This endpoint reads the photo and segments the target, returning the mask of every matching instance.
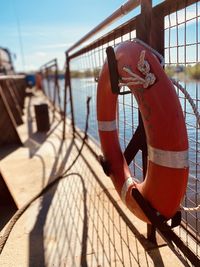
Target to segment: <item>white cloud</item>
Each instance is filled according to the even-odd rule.
[[[25,68],[24,66],[25,70],[31,71],[29,70],[37,70],[37,66],[33,64],[25,64]]]
[[[6,41],[2,45],[10,48],[13,53],[16,53],[17,57],[14,61],[14,64],[17,71],[21,71],[36,70],[42,65],[50,60],[54,58],[58,58],[59,67],[63,68],[65,60],[65,51],[77,41],[86,33],[90,30],[90,26],[78,25],[61,25],[58,27],[57,25],[53,25],[48,26],[44,25],[39,26],[27,25],[22,25],[21,30],[21,39],[23,47],[25,66],[23,66],[23,62],[19,43],[19,34],[15,26],[9,27],[5,30],[0,24],[0,33],[2,29],[3,36],[2,34],[1,38]]]
[[[48,44],[39,46],[39,48],[48,49],[61,48],[65,48],[69,47],[73,45],[73,42],[69,43],[62,43]]]
[[[35,56],[40,57],[46,57],[47,55],[47,53],[42,51],[37,51],[36,53],[35,51]]]

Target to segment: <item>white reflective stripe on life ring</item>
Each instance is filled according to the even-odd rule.
[[[122,187],[121,194],[121,198],[124,203],[125,205],[126,203],[126,195],[128,191],[130,186],[134,184],[135,184],[133,177],[130,177],[126,179]]]
[[[112,120],[114,121],[98,121],[98,129],[101,131],[113,131],[117,130],[117,125],[116,120]]]
[[[179,169],[186,168],[189,166],[188,157],[188,150],[180,151],[167,151],[151,147],[152,146],[148,145],[148,159],[152,162],[158,165],[166,167]]]

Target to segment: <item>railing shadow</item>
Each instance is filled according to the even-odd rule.
[[[109,241],[113,247],[116,246],[115,251],[116,254],[115,259],[116,262],[120,262],[122,266],[126,266],[124,265],[125,259],[127,262],[127,257],[129,257],[129,266],[143,266],[140,260],[140,253],[137,247],[133,248],[129,239],[129,231],[133,234],[135,239],[133,243],[140,243],[140,246],[142,246],[146,254],[150,257],[154,264],[154,266],[164,267],[164,263],[161,255],[159,250],[163,245],[165,246],[167,244],[161,244],[161,247],[157,244],[152,243],[146,239],[146,237],[138,231],[113,197],[109,191],[104,185],[101,181],[99,177],[95,172],[91,165],[85,157],[81,155],[82,158],[87,167],[96,181],[102,189],[101,193],[99,194],[99,198],[104,198],[111,203],[112,207],[111,211],[108,207],[103,206],[103,216],[110,218],[107,220],[112,221],[112,227],[114,228],[114,232],[117,233],[119,240],[118,240],[122,245],[117,244],[110,236]],[[112,264],[110,255],[107,255],[107,260],[104,261],[104,264],[109,263],[111,266]],[[121,230],[125,224],[127,229],[126,231],[127,237],[123,235]],[[114,212],[118,213],[118,223],[114,218]],[[110,234],[106,226],[102,226],[109,236]],[[123,255],[123,250],[126,250],[126,255],[127,256]],[[121,247],[121,253],[117,248]],[[93,222],[94,227],[95,226],[95,222],[92,218]],[[107,254],[104,249],[105,256]],[[101,265],[104,266],[110,266],[108,265]],[[148,265],[148,259],[147,261],[147,267]],[[105,196],[100,196],[102,194]],[[97,227],[96,231],[99,229]]]
[[[111,266],[114,264],[123,266],[128,261],[129,266],[143,266],[143,261],[141,261],[141,248],[146,256],[146,265],[148,266],[149,256],[156,266],[163,267],[164,263],[159,250],[160,247],[149,242],[137,229],[123,211],[110,192],[104,185],[96,173],[95,170],[86,157],[82,154],[77,163],[73,168],[73,172],[69,177],[57,184],[47,193],[43,197],[40,204],[40,209],[35,224],[29,235],[29,266],[80,266],[84,267],[91,266]],[[64,156],[61,161],[60,154],[62,154],[64,142],[60,138],[60,144],[57,150],[51,139],[45,140],[56,131],[60,121],[46,134],[37,133],[33,133],[31,110],[31,97],[28,104],[28,114],[27,118],[29,139],[34,140],[38,146],[29,146],[29,155],[39,157],[42,163],[43,187],[45,183],[46,169],[44,158],[36,153],[43,142],[49,142],[53,148],[55,160],[49,176],[49,183],[57,176],[65,170],[66,162],[76,157],[71,151],[76,146],[78,154],[78,147],[72,138],[68,146]],[[136,244],[136,247],[132,248],[132,244]]]
[[[29,96],[29,97],[27,109],[27,118],[28,134],[28,138],[24,143],[25,146],[29,148],[29,156],[30,158],[34,156],[37,152],[40,147],[52,133],[54,133],[62,121],[62,119],[59,120],[55,122],[55,119],[53,127],[51,127],[50,131],[46,132],[34,132],[33,129],[33,118],[31,110],[32,102],[32,95]]]
[[[167,245],[166,242],[160,240],[158,243],[152,243],[145,238],[146,233],[144,229],[144,235],[136,228],[124,212],[118,203],[113,197],[109,189],[105,187],[100,178],[95,172],[95,169],[83,155],[81,156],[83,160],[92,174],[94,179],[96,179],[96,181],[102,189],[102,192],[99,193],[99,198],[100,200],[100,195],[104,195],[104,199],[106,197],[118,214],[119,222],[113,219],[113,226],[118,233],[121,244],[121,251],[125,250],[129,251],[124,257],[123,252],[120,254],[116,249],[116,253],[118,260],[122,262],[120,266],[144,266],[142,260],[140,263],[140,258],[142,258],[140,255],[141,253],[137,247],[143,247],[143,253],[147,255],[151,258],[150,262],[152,261],[155,266],[165,266],[162,256],[160,252],[160,248]],[[185,266],[190,266],[187,259],[177,251],[177,249],[171,242],[170,247],[171,249],[183,264]],[[129,242],[129,231],[134,235],[135,239],[134,245],[136,245],[136,251],[132,246],[131,242]],[[107,215],[111,221],[112,216],[110,210],[103,205],[104,212],[107,209]],[[128,229],[127,234],[127,238],[121,229],[123,229],[122,224],[125,224]],[[124,258],[127,262],[127,254],[129,254],[128,257],[130,261],[128,265],[124,265]],[[146,256],[146,262],[145,266],[149,266],[149,262]],[[115,246],[115,242],[114,242],[109,238],[110,242]],[[131,260],[131,258],[134,258],[135,262],[134,264]],[[111,260],[109,256],[107,256],[107,260]],[[117,223],[119,225],[117,228]],[[108,264],[104,266],[109,266]],[[108,263],[111,264],[111,261]],[[119,247],[117,243],[117,247]],[[139,245],[136,244],[139,243]]]
[[[2,146],[1,147],[0,156],[0,160],[4,159],[4,158],[15,151],[21,147],[21,145],[17,144],[10,144]]]
[[[160,247],[151,243],[138,231],[113,197],[111,192],[103,184],[87,158],[82,155],[74,166],[71,174],[67,178],[56,185],[47,193],[44,195],[40,205],[40,210],[35,224],[29,236],[29,266],[80,266],[84,267],[91,266],[125,266],[125,262],[129,262],[127,266],[143,266],[144,258],[146,257],[146,266],[149,266],[149,256],[155,266],[163,267],[164,265],[159,249]],[[50,177],[63,172],[66,163],[70,156],[74,157],[77,155],[72,155],[72,150],[76,144],[72,141],[68,147],[67,153],[60,164],[57,158],[52,169]],[[61,142],[57,155],[58,156],[64,143]],[[141,250],[145,255],[141,261]]]
[[[29,260],[30,258],[29,266],[45,266],[45,258],[44,251],[45,253],[44,240],[45,239],[44,232],[44,228],[49,209],[51,206],[58,184],[56,184],[50,191],[49,193],[45,194],[42,200],[41,205],[41,209],[38,215],[37,220],[30,234],[29,239],[29,256],[30,254]],[[59,165],[59,156],[62,149],[63,143],[61,140],[60,146],[57,153],[56,158],[49,177],[49,184],[52,180],[52,177],[55,177],[57,173],[58,174],[62,173],[62,172],[64,168],[65,164],[63,164]],[[73,141],[71,141],[62,162],[66,163],[70,155],[71,150],[73,145]],[[43,166],[43,175],[45,172],[45,166]]]

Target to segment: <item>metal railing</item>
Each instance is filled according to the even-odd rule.
[[[37,75],[41,84],[41,88],[50,101],[51,105],[52,108],[53,106],[53,121],[55,117],[57,112],[59,113],[63,122],[63,140],[65,137],[65,127],[66,121],[65,119],[67,115],[68,114],[64,111],[66,110],[65,103],[66,96],[65,95],[66,90],[65,89],[65,75],[59,72],[57,59],[52,59],[52,60],[46,63],[40,67],[40,71],[36,74],[36,88],[37,86]]]
[[[54,113],[56,109],[61,115],[63,115],[64,105],[64,96],[60,94],[62,94],[63,90],[60,89],[60,85],[59,74],[57,59],[54,59],[41,66],[40,70],[40,74],[38,74],[42,76],[42,88],[53,106],[54,110]],[[62,102],[61,100],[62,98]]]
[[[92,96],[90,121],[89,122],[89,136],[98,144],[99,140],[97,127],[96,114],[96,96],[98,75],[106,58],[105,50],[109,46],[115,46],[120,43],[127,40],[132,40],[136,37],[147,43],[164,56],[166,62],[165,66],[167,73],[175,78],[180,80],[181,84],[186,88],[193,100],[199,111],[199,100],[200,84],[198,80],[192,78],[192,70],[197,69],[200,58],[200,1],[190,0],[181,0],[179,1],[167,0],[153,7],[151,0],[143,0],[139,1],[129,1],[70,48],[66,52],[66,63],[64,105],[64,115],[70,117],[74,134],[76,134],[81,137],[80,130],[84,130],[84,117],[86,110],[86,97]],[[188,187],[182,204],[188,207],[199,205],[200,175],[200,129],[195,116],[189,103],[184,95],[177,88],[177,93],[179,97],[185,117],[189,140],[190,169]],[[200,256],[199,234],[200,220],[200,214],[195,211],[183,212],[181,225],[167,234],[162,233],[176,252],[181,255],[187,262],[187,258],[195,265],[199,264]],[[125,150],[134,133],[141,122],[136,101],[132,95],[120,95],[118,99],[119,125],[119,136],[122,149]],[[88,44],[83,46],[84,42],[92,37],[103,28],[113,21],[120,17],[125,13],[130,11],[140,3],[141,13],[118,27]],[[145,168],[146,154],[145,150],[139,151],[130,165],[133,175],[142,181],[145,173]],[[155,239],[155,227],[148,227],[148,237],[151,241]],[[65,135],[65,122],[63,128],[63,139]],[[97,151],[90,147],[94,154],[97,155]]]

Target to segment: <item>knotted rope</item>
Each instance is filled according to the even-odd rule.
[[[144,89],[148,88],[149,86],[154,84],[156,80],[156,78],[154,74],[150,72],[150,65],[148,61],[146,60],[145,59],[145,55],[146,51],[145,50],[141,51],[141,52],[139,61],[137,65],[137,69],[144,75],[144,78],[143,78],[135,73],[129,68],[131,67],[123,67],[123,70],[131,76],[129,77],[122,77],[121,80],[125,82],[119,82],[119,86],[125,86],[138,85],[142,85]]]

